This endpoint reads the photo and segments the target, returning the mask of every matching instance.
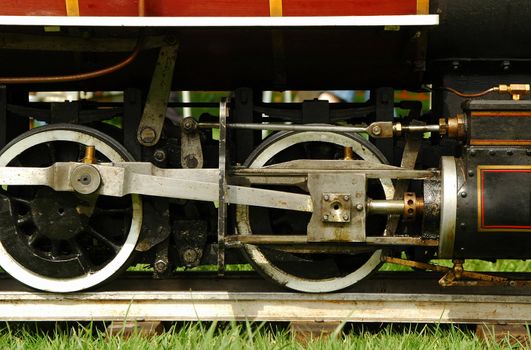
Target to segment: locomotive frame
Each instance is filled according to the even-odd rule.
[[[469,66],[458,80],[454,74],[468,58],[452,58],[450,54],[466,52],[461,45],[441,58],[441,44],[429,41],[427,25],[438,24],[438,15],[411,16],[234,18],[186,18],[0,17],[5,38],[2,50],[6,63],[0,89],[0,142],[6,146],[0,154],[1,211],[0,266],[15,278],[31,287],[54,292],[70,292],[96,287],[129,266],[137,250],[154,267],[156,279],[169,276],[177,265],[189,267],[215,262],[221,275],[227,260],[241,261],[236,248],[267,278],[286,287],[303,292],[328,292],[347,288],[373,272],[383,261],[412,264],[394,257],[404,251],[419,263],[412,266],[439,269],[426,263],[432,257],[455,259],[454,268],[445,270],[445,285],[458,284],[461,278],[511,285],[528,283],[462,272],[462,259],[529,258],[531,210],[525,187],[531,188],[529,172],[531,107],[525,97],[529,89],[525,65],[513,68],[510,76],[490,69],[497,54],[476,60],[479,66]],[[330,103],[316,100],[293,104],[260,103],[255,93],[264,88],[315,88],[370,88],[372,97],[367,103]],[[167,114],[168,105],[202,107],[200,103],[168,103],[171,91],[180,88],[227,88],[233,91],[229,100],[219,101],[219,116],[204,115],[199,121],[184,117],[174,124]],[[24,100],[28,91],[42,88],[51,89],[124,89],[124,105],[73,102],[34,105]],[[67,47],[106,63],[91,72],[46,76],[55,68],[52,59],[64,64]],[[394,88],[421,89],[425,83],[433,83],[433,111],[423,115],[418,101],[393,102]],[[310,69],[318,66],[319,55],[297,68],[293,61],[315,52],[310,39],[317,38],[327,59],[338,59],[337,67],[308,76]],[[209,52],[228,67],[214,72],[183,71],[183,66],[199,67]],[[345,35],[360,35],[359,50],[347,46],[341,59],[335,53]],[[27,68],[28,54],[42,50],[49,59]],[[24,133],[28,115],[50,124]],[[115,130],[100,121],[123,114],[123,129]],[[339,74],[355,56],[367,69]],[[450,15],[460,7],[441,1],[431,5],[439,12],[448,5]],[[409,110],[405,121],[394,120],[394,106]],[[453,22],[434,32],[435,39],[455,30]],[[220,129],[218,142],[205,137],[207,130]],[[255,67],[270,59],[263,76]],[[60,31],[51,35],[39,33],[41,27]],[[116,63],[114,52],[131,52]],[[259,131],[277,131],[262,141]],[[252,62],[235,60],[242,51]],[[463,108],[457,98],[472,98]],[[516,182],[524,186],[521,192],[512,191]],[[480,93],[462,93],[478,88],[487,89]],[[285,43],[301,40],[301,44],[291,47]],[[501,62],[520,62],[512,57]],[[92,64],[81,59],[80,67]],[[473,100],[488,94],[488,100]]]

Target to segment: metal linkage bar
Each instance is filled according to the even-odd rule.
[[[138,163],[132,162],[105,164],[84,164],[65,162],[58,162],[51,166],[46,168],[14,167],[0,167],[0,185],[36,185],[47,186],[57,191],[75,191],[86,194],[93,193],[110,196],[121,197],[130,194],[136,194],[204,201],[219,201],[219,169],[161,169],[154,166],[150,163]],[[312,212],[312,202],[309,195],[241,186],[227,185],[225,203],[285,209]]]
[[[219,124],[220,128],[219,139],[219,174],[218,183],[219,187],[218,192],[219,196],[218,197],[218,274],[223,276],[225,269],[225,238],[227,227],[226,218],[227,220],[227,191],[228,189],[226,175],[226,164],[227,150],[226,146],[227,136],[226,122],[228,115],[228,108],[226,99],[224,97],[220,103],[219,112]]]
[[[293,244],[304,244],[309,242],[306,234],[302,235],[272,235],[254,234],[252,235],[231,235],[226,237],[227,244],[232,245],[251,244],[270,245]],[[412,237],[400,236],[386,237],[366,236],[363,242],[376,245],[393,246],[413,246],[438,247],[438,240],[425,239],[421,237]],[[352,245],[350,248],[355,251],[359,246]],[[349,249],[344,242],[340,245],[345,249]],[[326,248],[321,248],[324,246],[320,246],[321,252]]]
[[[421,126],[417,125],[404,126],[400,123],[384,122],[375,122],[366,127],[325,125],[305,125],[287,124],[265,123],[258,124],[256,123],[237,123],[227,124],[227,128],[236,129],[259,130],[282,131],[307,131],[330,132],[359,133],[366,133],[375,138],[391,138],[396,134],[400,134],[406,132],[413,133],[436,132],[440,131],[440,125],[425,125]],[[220,124],[214,123],[199,123],[197,127],[204,128],[218,128]]]

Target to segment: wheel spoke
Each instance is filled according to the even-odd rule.
[[[72,239],[68,241],[69,244],[76,254],[77,259],[81,267],[85,273],[88,273],[92,271],[94,266],[93,264],[88,257],[86,252],[82,249],[78,242],[73,239]]]
[[[40,231],[36,231],[28,237],[28,245],[32,248],[37,241],[39,239],[43,236]]]
[[[27,213],[18,217],[17,221],[17,225],[20,226],[25,225],[31,222],[32,220],[32,216],[30,212]]]
[[[113,249],[116,255],[120,249],[120,246],[119,246],[114,243],[109,239],[91,227],[90,226],[87,230],[88,233],[92,236],[98,240],[102,242],[112,249]]]
[[[51,164],[56,163],[56,149],[53,143],[47,141],[46,146],[48,149],[48,150],[50,161],[53,163]]]
[[[23,205],[29,206],[31,205],[31,201],[29,200],[14,196],[10,194],[8,194],[10,200],[11,200],[18,203],[25,204]]]
[[[57,259],[60,255],[60,241],[58,240],[51,240],[51,255],[52,259]]]
[[[95,216],[100,215],[104,215],[123,214],[128,214],[132,212],[132,207],[122,208],[104,209],[96,207],[95,209],[94,207],[93,215]]]

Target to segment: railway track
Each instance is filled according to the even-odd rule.
[[[381,272],[341,293],[311,294],[289,292],[270,283],[253,273],[231,273],[221,279],[210,273],[185,273],[166,280],[151,280],[147,273],[131,273],[99,289],[89,292],[65,294],[44,293],[31,290],[5,275],[0,275],[0,319],[4,321],[72,321],[98,320],[121,321],[127,320],[148,321],[236,320],[310,322],[401,322],[424,323],[524,323],[531,320],[531,287],[518,288],[508,287],[439,287],[437,283],[440,274],[419,272],[411,273],[401,272],[385,273]],[[513,274],[510,278],[529,278],[531,274]]]

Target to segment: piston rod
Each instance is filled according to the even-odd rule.
[[[260,130],[279,131],[306,131],[329,132],[362,133],[368,133],[371,137],[378,138],[390,138],[405,132],[415,133],[436,132],[440,131],[440,125],[405,126],[400,123],[384,122],[376,122],[366,126],[348,126],[326,125],[308,125],[290,124],[268,123],[235,123],[227,124],[227,128],[234,129]],[[198,123],[198,127],[206,129],[219,128],[219,123]]]

